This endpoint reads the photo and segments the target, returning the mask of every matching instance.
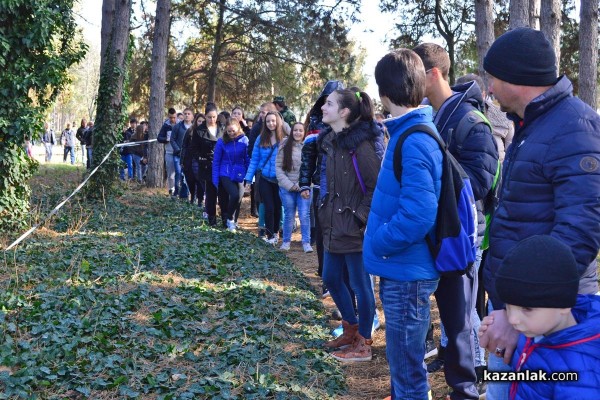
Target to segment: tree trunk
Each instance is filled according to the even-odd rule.
[[[213,52],[211,58],[211,63],[208,75],[208,86],[207,88],[208,96],[207,102],[214,102],[216,95],[216,84],[218,72],[218,67],[221,56],[223,36],[223,25],[226,1],[227,0],[219,0],[219,16],[215,34]]]
[[[166,72],[166,63],[169,43],[170,21],[171,0],[158,0],[157,3],[152,54],[151,80],[149,110],[149,139],[155,139],[162,126],[165,113],[165,94]],[[164,158],[164,145],[156,143],[149,144],[149,160],[147,176],[146,178],[148,187],[164,187],[165,181]]]
[[[539,30],[540,30],[540,14],[541,0],[529,0],[529,26],[534,29]]]
[[[129,36],[131,9],[131,0],[104,0],[103,10],[115,10],[111,13],[103,14],[111,19],[111,30],[103,30],[101,47],[104,51],[101,63],[102,67],[98,95],[98,107],[93,136],[93,166],[98,165],[120,139],[124,125],[124,115],[123,94],[125,78],[127,73],[127,56],[129,48]],[[119,158],[117,151],[113,151],[107,161],[94,177],[87,192],[90,196],[102,196],[113,191],[115,182],[118,178],[117,169]],[[103,28],[109,24],[102,23]]]
[[[557,71],[560,71],[560,26],[562,11],[562,7],[561,0],[542,0],[541,7],[541,30],[546,36],[550,42],[554,50],[555,50]]]
[[[510,0],[509,11],[509,29],[512,29],[520,27],[525,27],[529,26],[530,21],[529,16],[529,0]]]
[[[475,23],[478,59],[478,74],[485,81],[487,81],[485,72],[483,68],[483,60],[494,40],[494,30],[493,1],[491,0],[475,0]],[[485,90],[485,87],[480,89]]]
[[[113,26],[113,21],[115,10],[115,0],[103,0],[102,10],[101,33],[101,49],[100,72],[104,71],[104,66],[105,56],[106,50],[110,41],[110,37]]]
[[[581,0],[580,11],[580,29],[579,36],[580,52],[579,75],[579,91],[578,96],[586,103],[594,109],[598,109],[597,98],[597,72],[598,54],[597,50],[598,42],[598,35],[597,31],[598,23],[598,15],[599,9],[598,0]]]

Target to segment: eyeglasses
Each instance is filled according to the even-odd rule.
[[[431,70],[432,72],[433,68],[433,66],[432,68],[428,69],[425,71],[427,75]]]
[[[237,133],[237,130],[227,130],[228,135],[229,134],[233,134]]]

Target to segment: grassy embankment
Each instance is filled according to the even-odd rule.
[[[203,226],[198,209],[145,189],[130,187],[120,197],[95,204],[80,202],[76,197],[42,228],[13,251],[3,253],[0,277],[0,398],[147,398],[174,399],[197,398],[291,398],[306,399],[335,397],[344,391],[345,383],[340,367],[318,347],[327,336],[322,304],[315,296],[305,278],[284,256],[248,233],[233,234]],[[82,170],[62,165],[42,165],[32,184],[32,223],[45,215],[81,180]],[[0,245],[4,248],[18,235],[0,237]]]

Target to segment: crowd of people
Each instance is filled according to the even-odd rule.
[[[157,137],[164,146],[169,194],[203,208],[207,223],[235,232],[245,189],[251,191],[251,216],[258,218],[259,233],[267,243],[289,251],[298,214],[303,251],[317,250],[318,272],[323,281],[323,293],[331,295],[343,320],[337,336],[323,344],[341,362],[370,361],[373,329],[378,325],[372,277],[379,276],[379,292],[385,317],[386,355],[390,370],[390,399],[427,399],[431,395],[426,374],[443,368],[451,399],[476,399],[485,392],[488,400],[510,399],[600,398],[600,310],[596,258],[600,245],[600,115],[573,95],[569,78],[557,75],[555,51],[541,32],[528,28],[515,28],[496,39],[484,59],[488,85],[474,73],[461,77],[453,87],[449,82],[450,57],[442,47],[430,42],[384,55],[375,68],[375,77],[386,116],[375,114],[370,96],[356,87],[346,88],[341,81],[328,81],[303,122],[298,121],[281,96],[262,104],[254,121],[247,120],[241,107],[219,111],[215,103],[207,103],[202,114],[186,107],[179,117],[172,107]],[[438,216],[444,154],[433,137],[419,131],[402,141],[401,184],[395,176],[394,155],[399,138],[411,127],[424,124],[436,132],[468,176],[477,206],[476,261],[463,275],[439,276],[429,244]],[[141,144],[120,153],[124,164],[121,177],[144,179],[148,148]],[[504,381],[489,374],[526,372],[577,372],[577,379],[528,381],[511,375]],[[430,313],[430,295],[435,296],[443,329],[439,348],[434,346]],[[147,126],[132,118],[123,140],[131,143],[147,139]],[[86,136],[84,120],[76,135],[68,125],[60,139],[73,160],[73,139]],[[484,287],[488,300],[484,308],[475,305]],[[474,112],[484,115],[482,121],[468,121]],[[426,365],[425,359],[437,353],[437,357]],[[55,140],[44,134],[44,143]]]
[[[379,291],[385,317],[386,355],[390,366],[391,399],[427,399],[430,393],[426,374],[443,368],[451,399],[478,399],[483,392],[490,399],[524,398],[562,398],[572,392],[585,399],[600,398],[600,374],[592,366],[600,365],[600,311],[595,258],[600,247],[600,203],[600,116],[574,96],[568,78],[558,76],[553,49],[541,32],[525,28],[507,32],[493,44],[485,59],[489,85],[473,73],[460,78],[455,86],[449,84],[450,57],[442,47],[431,42],[389,53],[376,65],[375,76],[387,117],[375,114],[370,96],[357,88],[345,88],[341,81],[328,81],[303,123],[298,122],[280,96],[262,105],[254,124],[246,122],[242,108],[219,113],[215,104],[208,103],[202,115],[184,109],[182,122],[177,122],[173,108],[158,137],[164,143],[170,194],[204,207],[209,225],[217,225],[217,202],[223,227],[234,232],[245,186],[252,188],[251,214],[256,217],[265,242],[289,250],[297,213],[304,252],[316,245],[323,292],[332,296],[342,318],[341,328],[324,346],[340,362],[370,361],[373,331],[377,327],[373,277],[379,276]],[[436,131],[470,180],[477,211],[476,260],[464,275],[439,276],[427,239],[434,231],[441,188],[443,153],[434,139],[425,134],[410,135],[402,144],[402,184],[398,183],[394,169],[394,150],[403,132],[421,123]],[[494,381],[489,372],[520,371],[533,367],[549,372],[578,371],[578,380],[560,382]],[[429,296],[435,295],[443,333],[438,349],[433,343]],[[487,307],[476,307],[481,284],[488,296]],[[426,357],[437,353],[437,358],[425,365]],[[559,352],[562,362],[553,362]],[[471,119],[475,111],[482,119]]]

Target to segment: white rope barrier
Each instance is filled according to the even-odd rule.
[[[149,140],[134,142],[122,143],[114,145],[99,164],[91,172],[77,188],[59,204],[40,222],[36,224],[22,235],[3,251],[9,251],[23,241],[55,214],[76,194],[81,190],[90,179],[107,160],[115,148],[129,147],[141,144],[155,142],[157,139],[151,139]]]

